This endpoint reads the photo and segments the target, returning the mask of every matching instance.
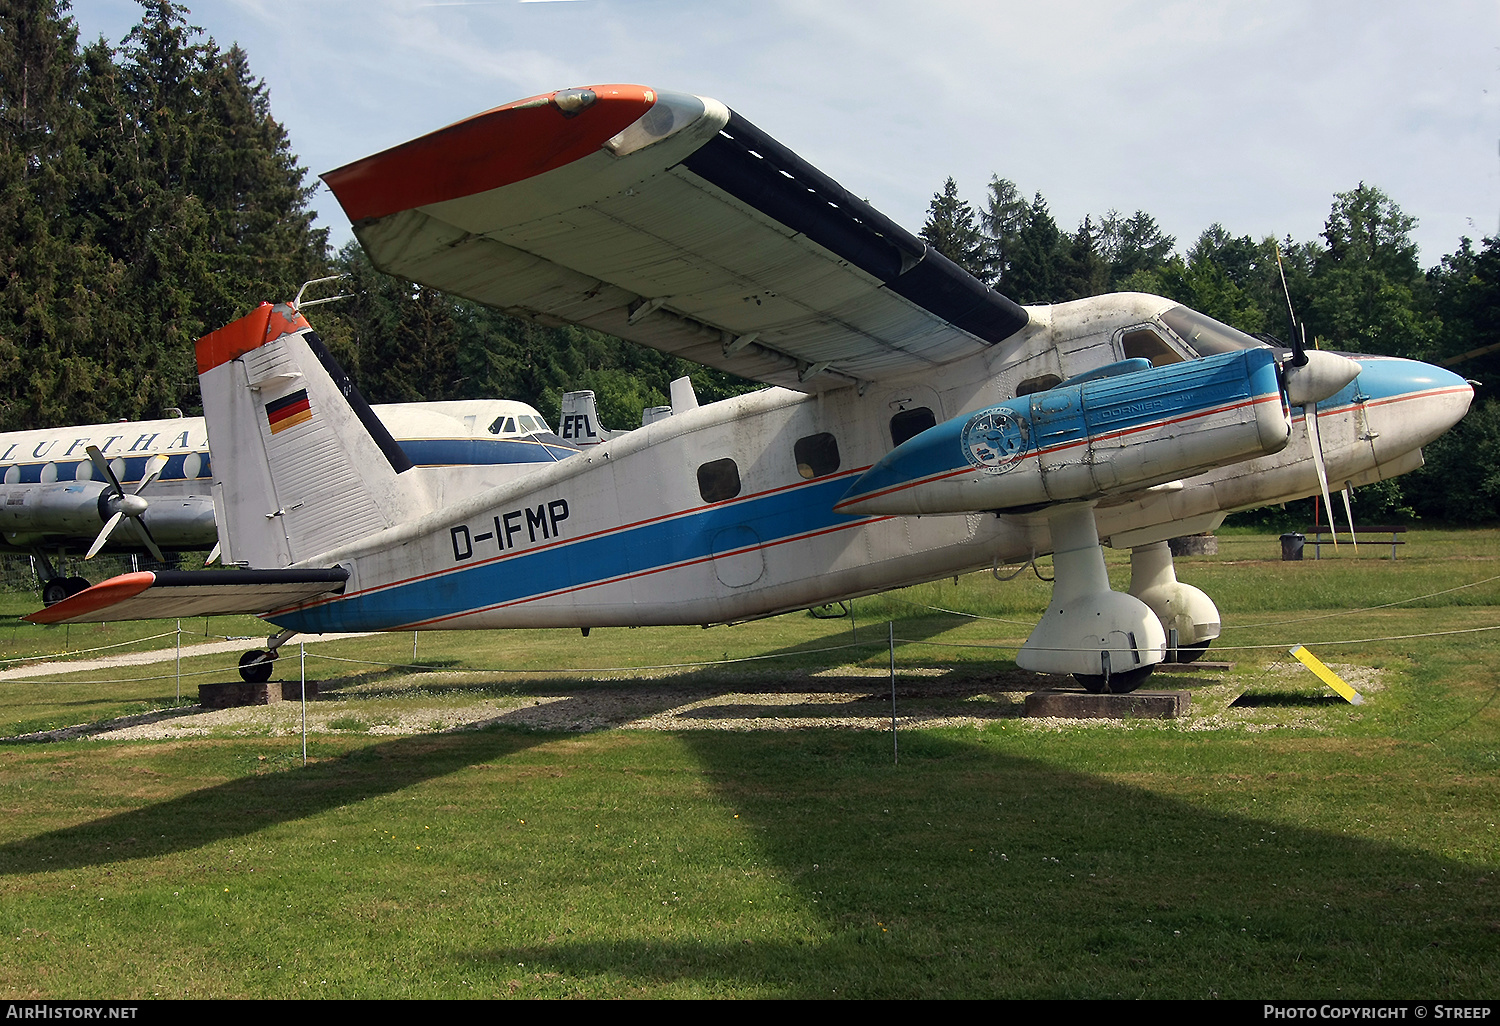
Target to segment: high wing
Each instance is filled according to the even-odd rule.
[[[117,576],[23,618],[38,625],[247,613],[256,615],[343,590],[349,571],[337,567],[326,569],[178,571],[137,572]]]
[[[894,377],[946,364],[1001,344],[1027,324],[1029,315],[715,100],[627,84],[564,90],[508,104],[323,175],[375,265],[392,274],[543,322],[580,324],[759,381],[810,392]]]

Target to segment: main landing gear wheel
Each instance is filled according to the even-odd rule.
[[[243,679],[249,683],[258,684],[267,682],[270,678],[277,653],[273,651],[259,650],[252,650],[243,654],[239,661],[239,671]]]
[[[45,582],[42,589],[42,597],[45,606],[49,606],[81,592],[90,587],[90,582],[82,577],[54,577]]]
[[[1194,662],[1200,659],[1206,654],[1211,643],[1210,640],[1190,645],[1180,645],[1176,651],[1176,657],[1175,661],[1179,664],[1184,664]]]
[[[1153,671],[1154,666],[1146,666],[1131,671],[1112,674],[1108,677],[1102,675],[1072,674],[1078,682],[1088,692],[1096,694],[1112,693],[1123,694],[1132,692],[1142,685]]]

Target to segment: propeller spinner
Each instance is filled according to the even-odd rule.
[[[153,557],[159,562],[164,561],[164,557],[143,517],[149,506],[148,501],[139,494],[159,477],[166,463],[166,458],[158,455],[149,460],[141,481],[132,493],[126,493],[113,469],[97,446],[90,446],[85,450],[96,470],[103,475],[108,484],[100,495],[99,508],[101,516],[107,516],[105,524],[84,558],[91,559],[99,552],[122,521],[128,519]]]

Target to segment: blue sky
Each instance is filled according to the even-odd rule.
[[[1364,181],[1380,187],[1416,218],[1424,266],[1456,248],[1461,234],[1477,238],[1500,231],[1500,2],[1191,1],[1187,2],[925,3],[765,0],[739,5],[667,0],[428,0],[200,0],[188,19],[221,44],[245,47],[302,162],[314,175],[512,99],[573,85],[627,81],[719,98],[912,231],[921,228],[928,201],[949,174],[976,205],[993,173],[1045,196],[1060,226],[1071,231],[1086,214],[1145,209],[1185,248],[1215,219],[1236,235],[1318,238],[1334,194]],[[140,15],[134,0],[76,0],[72,12],[86,40],[102,35],[116,45]],[[336,244],[350,239],[347,220],[324,188],[313,202]]]

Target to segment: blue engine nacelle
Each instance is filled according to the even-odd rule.
[[[935,514],[1030,508],[1053,503],[1084,500],[1170,481],[1220,466],[1280,451],[1289,442],[1291,422],[1272,350],[1256,348],[1155,368],[1138,369],[1145,361],[1125,361],[1057,387],[951,419],[905,441],[858,478],[834,508],[839,512],[857,515]]]

